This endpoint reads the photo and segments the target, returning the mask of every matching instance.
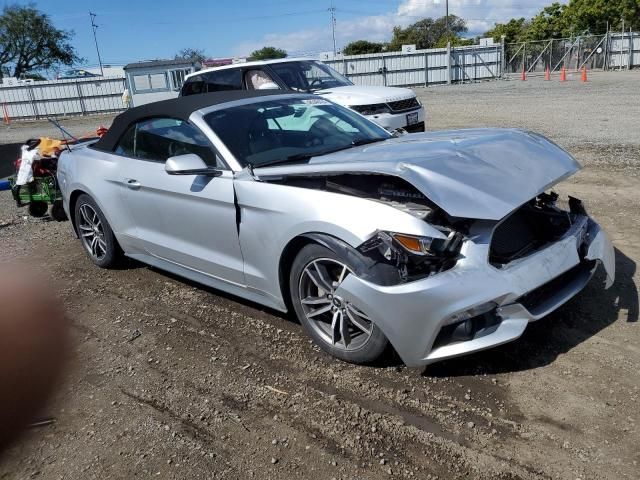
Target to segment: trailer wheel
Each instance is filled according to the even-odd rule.
[[[39,218],[44,216],[48,212],[48,207],[47,203],[40,201],[33,201],[29,203],[28,210],[30,215],[34,217],[38,217]]]
[[[60,222],[68,220],[68,218],[64,209],[63,204],[61,200],[56,200],[52,205],[50,214],[52,218],[56,221]]]

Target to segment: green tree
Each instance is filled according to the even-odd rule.
[[[7,66],[12,67],[14,76],[19,78],[24,74],[50,69],[58,65],[71,65],[81,60],[76,54],[70,42],[74,32],[57,29],[52,23],[49,16],[37,10],[33,4],[25,6],[14,5],[5,6],[0,17],[0,73]]]
[[[253,51],[250,56],[251,60],[263,60],[284,58],[287,57],[287,53],[285,50],[270,46],[266,46],[258,50]]]
[[[174,57],[176,60],[181,59],[192,59],[200,63],[202,63],[207,57],[204,50],[195,48],[183,48]]]
[[[529,26],[529,22],[523,17],[516,19],[512,19],[506,23],[496,23],[493,28],[485,33],[485,37],[492,37],[495,42],[500,42],[503,35],[505,38],[505,43],[513,43],[522,41],[525,33]]]
[[[621,29],[623,19],[624,21],[625,29],[631,28],[636,30],[640,29],[640,0],[571,0],[564,11],[570,23],[570,27],[574,29],[576,35],[585,32],[596,34],[605,33],[608,25],[610,29]]]
[[[454,44],[459,44],[464,43],[461,34],[466,33],[467,29],[465,20],[454,15],[449,15],[449,30],[447,33],[447,25],[445,17],[441,17],[435,20],[431,18],[425,18],[405,28],[397,26],[393,28],[393,36],[388,48],[389,50],[394,51],[401,50],[402,45],[409,44],[415,44],[417,49],[424,49],[436,47],[445,37],[444,46],[449,40]]]
[[[530,20],[521,19],[513,19],[505,24],[497,24],[485,34],[497,40],[504,34],[507,42],[515,42],[529,40],[543,40],[553,38],[572,37],[577,35],[605,33],[607,29],[621,29],[624,20],[625,28],[640,29],[640,0],[570,0],[569,4],[563,5],[555,2],[544,8],[534,17]]]
[[[379,53],[383,51],[384,46],[382,43],[372,42],[365,40],[358,40],[348,44],[342,49],[342,53],[346,55],[354,55],[374,53]]]
[[[561,38],[571,36],[572,32],[571,23],[566,14],[566,5],[555,2],[548,6],[543,8],[541,12],[532,19],[523,36],[523,40],[543,40],[553,38]]]

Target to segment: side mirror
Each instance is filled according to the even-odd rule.
[[[170,157],[165,161],[165,170],[168,175],[202,175],[212,177],[216,177],[222,175],[222,171],[208,166],[206,164],[202,158],[196,154],[190,153],[192,154],[187,154]]]

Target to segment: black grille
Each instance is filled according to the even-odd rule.
[[[398,112],[418,108],[419,104],[416,97],[411,98],[392,102],[388,102],[387,104],[393,111]]]

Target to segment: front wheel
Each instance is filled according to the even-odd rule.
[[[103,268],[109,268],[116,264],[118,259],[119,249],[114,235],[104,215],[93,199],[89,195],[83,194],[78,199],[75,206],[75,221],[76,229],[85,250],[93,263]]]
[[[365,313],[346,300],[336,295],[336,291],[345,278],[354,274],[348,263],[330,249],[316,244],[310,244],[301,249],[293,263],[290,275],[290,289],[293,306],[297,316],[306,331],[321,348],[328,353],[347,362],[359,364],[369,364],[378,359],[387,347],[388,341],[382,332]]]

